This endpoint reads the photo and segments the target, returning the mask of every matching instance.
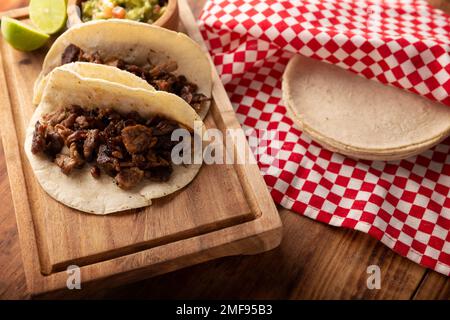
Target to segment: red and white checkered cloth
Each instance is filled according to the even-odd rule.
[[[425,1],[405,0],[368,1],[332,0],[314,1],[234,0],[209,0],[200,18],[201,31],[244,130],[273,130],[278,134],[255,149],[261,171],[275,201],[285,207],[312,218],[329,224],[363,231],[378,239],[398,253],[424,266],[450,276],[450,138],[418,156],[397,162],[356,161],[322,148],[299,130],[288,116],[282,102],[281,81],[284,69],[291,56],[296,53],[335,64],[365,77],[405,89],[450,106],[450,18],[441,11],[432,8]]]

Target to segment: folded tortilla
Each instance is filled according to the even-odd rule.
[[[62,69],[72,71],[84,78],[101,79],[106,81],[119,83],[134,88],[139,88],[154,91],[156,90],[146,81],[130,73],[111,66],[84,62],[77,62],[75,63],[66,64],[60,67]],[[39,104],[46,86],[49,77],[47,76],[40,81],[36,83],[33,100],[36,105]]]
[[[183,75],[191,82],[198,86],[198,92],[203,94],[207,97],[211,98],[212,85],[211,66],[206,54],[198,44],[183,33],[176,32],[152,25],[128,20],[111,19],[91,21],[72,27],[56,39],[45,58],[42,70],[35,84],[33,102],[38,105],[43,88],[41,82],[52,70],[62,64],[61,58],[65,49],[72,44],[91,54],[97,52],[105,59],[117,58],[136,65],[144,65],[150,61],[153,65],[171,61],[177,62],[178,68],[173,74],[178,75]],[[210,106],[210,101],[204,101],[199,112],[202,120],[206,115]],[[115,80],[106,78],[107,69],[98,71],[99,78],[106,80]]]
[[[60,168],[44,155],[35,155],[31,151],[35,123],[45,115],[71,105],[78,105],[84,108],[106,108],[110,107],[119,112],[124,113],[135,111],[145,118],[150,118],[156,114],[175,121],[188,128],[193,129],[195,121],[202,125],[201,119],[189,105],[182,99],[175,95],[160,91],[152,91],[141,88],[131,88],[124,85],[99,79],[85,78],[71,70],[64,68],[57,68],[50,73],[47,82],[41,101],[33,115],[26,132],[25,151],[38,182],[48,194],[61,203],[81,211],[96,214],[104,214],[147,206],[151,204],[153,199],[162,197],[181,189],[194,179],[200,168],[200,164],[184,165],[173,165],[173,171],[168,182],[156,182],[145,179],[136,187],[131,190],[123,190],[115,185],[112,177],[103,173],[99,179],[93,179],[89,171],[89,166],[76,170],[69,176],[63,174]],[[114,72],[118,75],[119,71],[114,68]]]

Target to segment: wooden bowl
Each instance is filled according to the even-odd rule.
[[[155,22],[152,24],[154,25],[162,27],[173,30],[177,30],[179,22],[178,7],[178,0],[168,0],[167,8],[163,15]],[[68,0],[68,26],[69,28],[75,25],[83,23],[81,19],[81,3],[86,0]]]

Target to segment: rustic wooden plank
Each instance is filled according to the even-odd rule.
[[[88,298],[99,298],[199,299],[203,298],[220,299],[409,299],[422,278],[424,269],[412,262],[399,256],[374,239],[360,232],[332,227],[314,221],[287,210],[280,209],[283,225],[283,239],[280,247],[260,255],[231,257],[209,262],[165,275],[117,288],[99,291]],[[366,268],[370,265],[378,265],[381,270],[381,290],[369,290],[366,285],[367,275]]]
[[[309,272],[302,275],[303,285],[294,291],[290,298],[303,299],[333,299],[337,297],[345,299],[409,299],[412,293],[420,282],[425,271],[422,267],[398,255],[375,239],[363,233],[354,230],[338,229],[328,226],[323,226],[315,222],[317,226],[313,233],[309,234],[309,242],[302,245],[314,249],[307,253],[314,255],[312,259],[304,263],[312,265],[308,267]],[[368,289],[367,282],[369,275],[366,269],[370,266],[379,266],[381,273],[381,289]],[[323,235],[321,228],[332,229]],[[302,230],[311,230],[306,226]],[[310,281],[314,286],[307,285]],[[320,242],[319,246],[314,244]]]
[[[433,6],[442,10],[447,13],[450,13],[450,0],[428,0],[429,3]]]
[[[23,268],[20,248],[13,205],[11,195],[5,162],[3,147],[0,140],[0,201],[2,208],[0,211],[0,266],[0,299],[21,299],[27,297],[27,292],[25,276]]]
[[[22,7],[24,8],[13,9],[8,11],[2,12],[0,12],[0,18],[4,16],[7,16],[12,18],[19,19],[26,17],[27,17],[29,12],[28,7]]]
[[[16,179],[18,183],[10,184],[11,195],[16,194],[22,195],[21,199],[14,198],[12,202],[14,206],[14,213],[22,212],[22,215],[16,214],[16,220],[18,223],[18,230],[21,248],[25,248],[30,252],[37,252],[37,246],[34,235],[34,230],[30,214],[29,203],[23,176],[21,157],[19,155],[19,148],[16,135],[16,124],[14,124],[13,115],[15,110],[11,110],[11,101],[15,98],[10,96],[9,91],[9,87],[6,81],[6,74],[4,66],[4,54],[0,51],[0,117],[3,121],[1,134],[3,147],[5,156],[4,158],[8,173],[8,177]],[[26,276],[28,290],[32,291],[33,287],[31,279],[33,274],[39,271],[39,259],[28,254],[22,255],[22,259]],[[0,49],[4,46],[0,45]]]
[[[450,279],[434,271],[428,270],[423,280],[414,295],[412,299],[419,300],[427,300],[431,299],[442,300],[450,300]]]

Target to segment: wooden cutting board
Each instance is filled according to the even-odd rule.
[[[89,215],[69,208],[55,201],[42,190],[34,176],[23,150],[25,130],[34,109],[31,103],[33,84],[41,68],[42,62],[48,48],[32,53],[22,53],[13,49],[0,38],[0,115],[1,131],[18,227],[24,265],[28,288],[32,296],[40,296],[60,292],[78,296],[90,290],[117,285],[170,271],[223,256],[258,253],[275,247],[281,242],[281,224],[278,213],[256,164],[214,165],[204,165],[195,180],[182,190],[165,198],[156,200],[150,207],[104,216]],[[224,134],[227,129],[241,129],[219,77],[214,71],[213,105],[205,121],[207,127],[220,129]],[[185,0],[180,0],[179,5],[181,24],[180,29],[204,46],[194,18]],[[80,266],[82,290],[68,290],[66,283],[68,275],[66,271],[69,265]],[[27,19],[26,9],[14,12],[17,18]],[[246,155],[251,157],[250,149],[246,146]]]

